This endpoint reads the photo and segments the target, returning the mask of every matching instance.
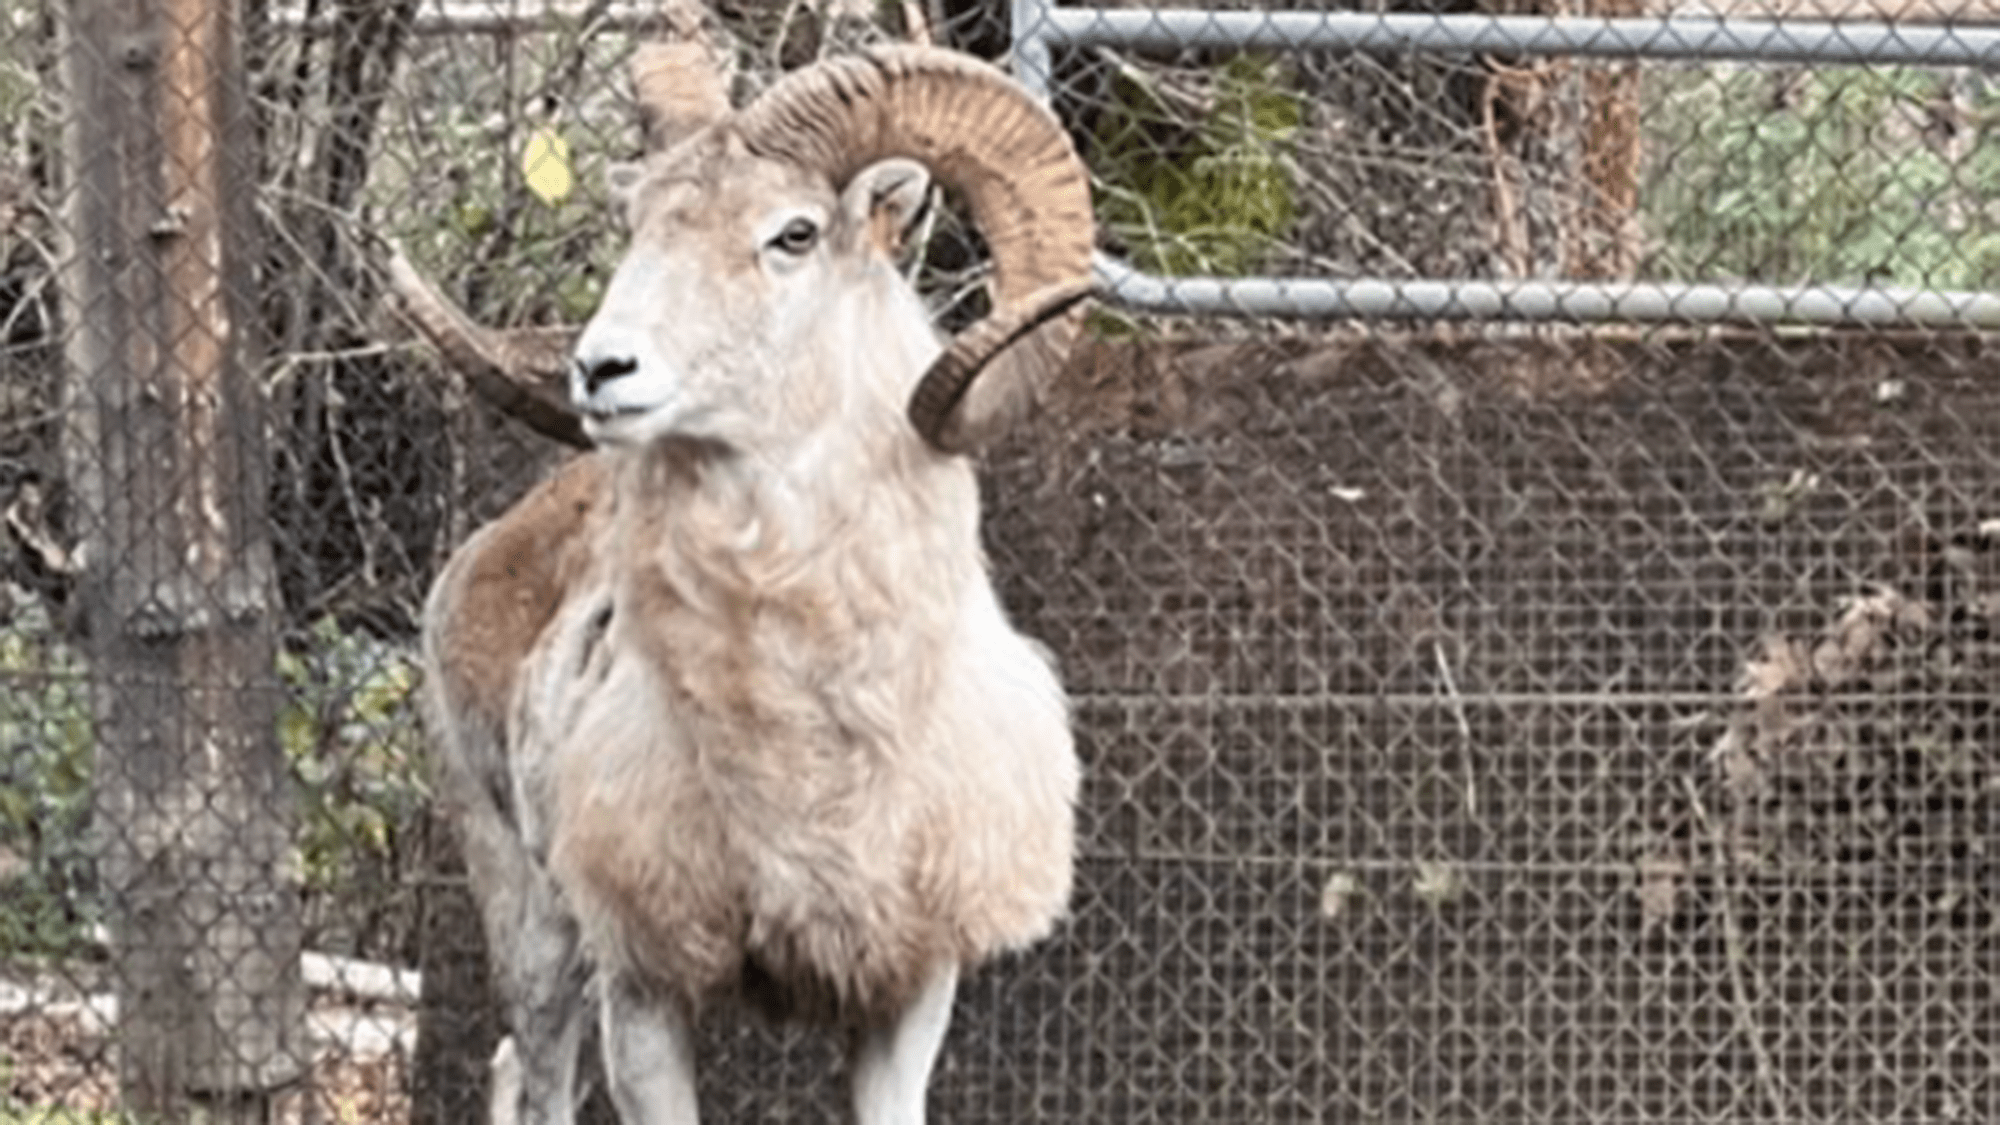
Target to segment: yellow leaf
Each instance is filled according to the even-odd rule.
[[[566,197],[574,187],[568,142],[551,127],[544,126],[529,134],[521,155],[521,169],[528,188],[546,204],[553,206]]]

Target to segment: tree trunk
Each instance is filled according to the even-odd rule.
[[[1583,72],[1584,122],[1580,163],[1582,204],[1579,227],[1570,241],[1571,257],[1567,272],[1570,277],[1615,280],[1631,278],[1636,274],[1642,249],[1638,212],[1642,148],[1640,92],[1641,68],[1637,62],[1586,63]],[[1592,14],[1616,18],[1642,14],[1640,0],[1595,0],[1588,6]]]
[[[127,1104],[149,1120],[267,1118],[272,1092],[303,1074],[305,1057],[298,901],[288,865],[291,807],[275,726],[275,596],[268,536],[261,400],[246,368],[248,206],[255,167],[237,57],[234,4],[194,0],[135,5],[111,0],[72,0],[65,55],[71,173],[64,278],[69,372],[65,458],[85,566],[78,589],[92,670],[97,747],[94,820],[120,999],[120,1083]]]

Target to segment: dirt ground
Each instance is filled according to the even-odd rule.
[[[412,1015],[377,1004],[366,1010],[319,1002],[310,1017],[315,1056],[308,1080],[280,1097],[278,1120],[288,1125],[361,1122],[400,1125],[410,1118],[405,1078],[408,1055],[407,1029],[415,1024]],[[80,1003],[59,1001],[38,1010],[0,1016],[0,1110],[34,1107],[89,1112],[112,1110],[117,1105],[117,1081],[113,1042],[101,1019]]]

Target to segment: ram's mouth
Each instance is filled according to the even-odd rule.
[[[577,409],[579,414],[587,421],[603,422],[639,416],[649,412],[653,407],[641,405],[616,405],[602,406],[590,404],[580,404]]]

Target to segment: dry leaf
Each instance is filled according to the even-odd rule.
[[[1747,661],[1742,681],[1741,694],[1752,700],[1766,699],[1795,690],[1807,682],[1809,664],[1801,647],[1787,637],[1773,636],[1764,638],[1762,654]]]
[[[1346,910],[1351,900],[1359,893],[1361,888],[1359,879],[1351,872],[1337,871],[1329,876],[1322,890],[1320,901],[1321,917],[1330,921],[1339,918]]]
[[[1674,857],[1656,855],[1640,859],[1637,866],[1639,878],[1638,895],[1641,908],[1642,933],[1649,932],[1660,924],[1670,920],[1675,913],[1685,885],[1688,868],[1684,860]]]

